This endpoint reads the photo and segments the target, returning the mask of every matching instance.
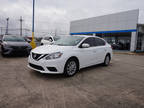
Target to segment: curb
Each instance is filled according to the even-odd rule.
[[[144,55],[144,53],[139,53],[127,52],[113,52],[113,54],[120,54],[133,55]]]

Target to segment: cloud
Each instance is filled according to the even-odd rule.
[[[135,9],[140,9],[140,18],[139,22],[144,24],[144,6],[143,8],[144,1],[142,0],[36,0],[35,15],[35,22],[36,22],[35,26],[36,30],[42,31],[46,31],[51,30],[56,28],[59,29],[69,31],[69,25],[70,21],[80,19],[98,16],[108,14],[124,11]],[[0,26],[5,26],[6,24],[6,20],[4,20],[8,17],[10,17],[10,27],[19,27],[19,23],[18,19],[22,16],[23,16],[24,20],[23,24],[25,28],[27,28],[31,29],[32,15],[32,0],[1,0],[0,3]]]

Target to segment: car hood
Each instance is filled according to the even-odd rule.
[[[47,54],[57,52],[62,52],[70,50],[75,47],[73,46],[65,46],[51,45],[42,45],[44,46],[40,46],[32,50],[33,53],[42,54]]]
[[[30,44],[26,42],[4,42],[5,45],[14,46],[29,46]]]

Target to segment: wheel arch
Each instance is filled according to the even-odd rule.
[[[108,56],[110,57],[110,61],[111,59],[111,53],[108,52],[105,57]]]
[[[78,66],[78,70],[80,67],[80,63],[78,57],[74,56],[69,57],[66,61],[65,66],[67,62],[72,59],[76,60]]]

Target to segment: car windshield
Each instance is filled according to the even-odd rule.
[[[76,46],[84,37],[68,36],[65,36],[59,39],[60,40],[55,41],[54,45],[67,46]]]
[[[52,38],[50,37],[44,37],[44,40],[48,40]]]
[[[60,40],[58,39],[62,38],[59,36],[55,36],[53,37],[54,41]]]
[[[6,41],[21,42],[25,42],[25,39],[23,37],[13,36],[5,36],[3,40]]]

